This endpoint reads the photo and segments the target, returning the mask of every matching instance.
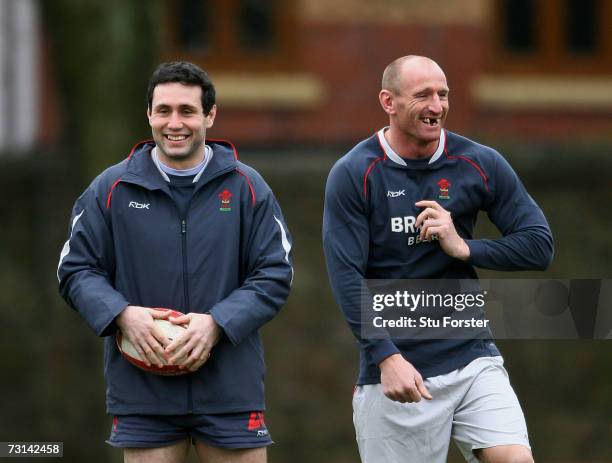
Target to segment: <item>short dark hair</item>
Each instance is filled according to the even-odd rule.
[[[161,63],[153,73],[149,81],[147,92],[147,101],[148,109],[151,110],[154,90],[157,85],[165,83],[177,82],[186,85],[196,85],[201,87],[202,91],[201,101],[203,110],[205,115],[209,113],[215,103],[215,88],[207,73],[198,66],[192,63],[183,61]]]

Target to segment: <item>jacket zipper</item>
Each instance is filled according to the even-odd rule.
[[[187,252],[187,236],[186,238],[187,226],[186,219],[182,218],[181,221],[181,230],[182,252],[183,276],[185,307],[186,313],[190,312],[189,292],[188,277]],[[192,384],[191,374],[188,379],[187,402],[188,413],[191,414],[193,411]]]
[[[187,227],[186,218],[181,218],[179,213],[180,227],[182,250],[183,278],[185,305],[185,309],[187,313],[190,312],[188,276],[187,255],[187,246],[186,237]],[[205,185],[215,179],[235,170],[237,166],[232,165],[214,173],[212,177],[208,178],[205,183],[199,183],[194,191],[194,195]],[[192,375],[188,374],[187,406],[188,413],[193,414]],[[136,180],[127,178],[121,180],[127,183],[131,183],[142,187],[151,190],[151,187]],[[174,200],[170,192],[166,191],[165,192],[174,203]],[[175,204],[178,212],[178,206]]]
[[[187,250],[186,234],[187,226],[185,219],[181,219],[181,228],[182,250],[183,278],[185,307],[187,314],[190,310],[188,280]]]

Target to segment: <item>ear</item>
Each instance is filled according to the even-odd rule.
[[[152,113],[150,108],[148,106],[146,112],[149,123],[151,126]]]
[[[205,120],[206,128],[208,129],[212,127],[213,126],[216,115],[216,105],[213,105],[211,109],[207,115],[205,116]]]
[[[394,106],[394,97],[392,92],[388,90],[384,89],[379,92],[379,101],[383,109],[388,115],[392,115],[396,113]]]

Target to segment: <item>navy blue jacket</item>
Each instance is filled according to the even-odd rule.
[[[552,235],[543,213],[527,192],[518,177],[501,155],[492,149],[444,130],[439,148],[429,160],[403,160],[393,153],[387,153],[378,133],[360,143],[335,163],[329,175],[326,188],[323,227],[323,241],[329,276],[335,297],[361,347],[361,366],[358,384],[379,383],[380,379],[379,363],[390,355],[400,352],[426,377],[443,374],[465,365],[475,358],[500,354],[492,341],[480,339],[411,340],[365,339],[361,337],[360,299],[362,279],[398,279],[477,278],[474,266],[498,270],[546,269],[552,259],[553,249]],[[422,209],[414,205],[418,200],[434,200],[451,213],[457,233],[465,239],[470,249],[470,259],[466,262],[450,257],[442,250],[437,241],[423,242],[418,241],[419,230],[412,225]],[[473,232],[479,210],[485,211],[504,237],[497,239],[473,239]]]
[[[107,383],[107,411],[112,414],[156,414],[229,413],[264,409],[264,354],[258,329],[275,316],[287,298],[293,272],[290,260],[290,238],[277,202],[268,186],[256,171],[238,161],[234,147],[227,142],[206,140],[214,155],[197,183],[186,217],[181,218],[168,186],[151,158],[152,141],[138,144],[127,159],[103,172],[76,201],[72,213],[69,238],[62,251],[58,268],[61,294],[71,307],[77,310],[97,334],[105,337],[104,371]],[[194,373],[176,377],[163,377],[144,372],[127,362],[118,351],[114,335],[117,329],[114,318],[128,305],[171,308],[184,312],[210,313],[223,330],[224,335],[213,349],[210,360]]]

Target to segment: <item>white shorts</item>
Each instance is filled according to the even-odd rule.
[[[454,439],[467,462],[478,462],[472,450],[501,445],[520,444],[530,449],[525,420],[518,399],[511,386],[501,356],[477,358],[466,366],[450,373],[425,379],[425,384],[433,397],[431,401],[423,399],[417,403],[401,403],[393,401],[384,396],[381,384],[357,386],[353,399],[353,419],[362,463],[381,463],[418,462],[429,463],[446,462],[450,438]]]

